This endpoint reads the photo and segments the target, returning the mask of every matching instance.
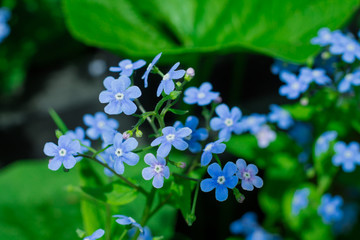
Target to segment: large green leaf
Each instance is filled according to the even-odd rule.
[[[359,0],[304,0],[300,1],[286,0],[254,0],[250,1],[240,0],[174,0],[170,1],[158,0],[137,1],[125,0],[63,0],[68,27],[73,35],[87,44],[120,52],[130,55],[143,56],[154,55],[161,51],[171,54],[177,54],[189,52],[206,52],[232,48],[250,50],[293,61],[305,62],[308,57],[314,55],[320,48],[310,45],[310,39],[316,35],[318,30],[322,27],[338,28],[349,19],[359,6]]]

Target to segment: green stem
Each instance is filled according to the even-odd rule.
[[[172,195],[172,193],[171,193],[160,203],[159,203],[157,207],[149,214],[149,218],[152,216],[162,208],[170,199]]]
[[[175,173],[172,174],[175,176],[176,176],[189,180],[197,182],[197,183],[201,181],[201,179],[197,179],[193,178],[183,175]]]
[[[199,188],[200,184],[197,184],[194,196],[192,208],[191,213],[193,215],[195,215],[195,210],[198,196],[199,190]]]
[[[119,239],[120,240],[126,239],[125,238],[128,232],[128,229],[125,229]]]
[[[109,204],[106,204],[106,218],[105,231],[106,235],[105,235],[106,240],[111,240],[111,208]]]
[[[158,132],[158,130],[154,123],[150,117],[150,115],[149,115],[145,117],[147,118],[146,119],[152,128],[155,134],[159,133]],[[138,99],[135,99],[134,101],[138,106],[140,110],[144,115],[146,112],[145,108],[144,108]]]
[[[107,149],[113,145],[111,144],[102,149],[95,152],[92,156],[94,158],[102,152],[103,152]]]
[[[216,155],[218,154],[213,154],[213,155],[217,161],[221,168],[222,168],[222,165],[220,160],[218,156]]]

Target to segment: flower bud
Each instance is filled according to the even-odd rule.
[[[124,132],[122,136],[124,140],[125,140],[131,137],[131,135],[127,132],[129,132],[131,131],[128,131]]]
[[[187,214],[186,219],[186,223],[187,221],[188,226],[192,226],[193,222],[196,220],[196,216],[193,214]]]
[[[237,188],[234,188],[233,191],[236,201],[240,203],[243,203],[245,199],[245,197],[242,193],[241,194]]]
[[[177,99],[177,98],[181,93],[181,91],[172,91],[170,94],[170,98],[173,100]]]
[[[219,96],[213,101],[216,103],[221,103],[222,102],[222,98]]]
[[[138,129],[137,129],[135,133],[136,137],[141,138],[143,136],[143,132]]]
[[[56,137],[59,138],[64,134],[59,130],[57,129],[55,132]]]
[[[188,68],[186,71],[186,73],[184,79],[187,81],[191,81],[191,80],[195,75],[195,70],[192,68]]]
[[[183,84],[181,82],[176,82],[177,87],[179,87]]]
[[[300,99],[300,104],[303,106],[307,106],[309,102],[309,99],[305,97]]]
[[[321,58],[325,60],[329,59],[331,56],[331,54],[327,51],[326,51],[321,54]]]
[[[178,162],[177,164],[176,162],[176,167],[183,169],[186,167],[186,163],[184,162]]]

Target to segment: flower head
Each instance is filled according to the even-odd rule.
[[[290,128],[294,123],[294,121],[288,111],[285,110],[279,106],[275,104],[271,104],[273,105],[270,105],[270,110],[271,112],[269,113],[268,118],[269,122],[276,123],[279,128],[285,130]]]
[[[207,139],[208,135],[208,131],[204,128],[199,128],[197,129],[199,123],[199,119],[194,116],[190,116],[186,119],[185,126],[191,129],[192,133],[188,136],[184,138],[185,142],[187,142],[189,146],[189,150],[193,153],[196,153],[201,151],[201,144],[197,141],[202,141]],[[175,129],[177,130],[184,127],[182,123],[180,121],[176,121],[174,125]]]
[[[167,165],[166,167],[166,162],[164,158],[158,156],[157,159],[153,154],[149,153],[145,155],[144,160],[150,167],[147,167],[142,170],[142,175],[145,180],[149,180],[153,177],[153,181],[152,183],[155,188],[160,188],[163,186],[164,180],[164,176],[167,180],[168,179],[170,175],[169,167]]]
[[[321,199],[321,203],[318,209],[318,213],[322,218],[324,223],[328,224],[341,220],[343,216],[343,212],[341,208],[343,204],[343,199],[339,196],[338,195],[333,197],[329,194],[324,194]]]
[[[58,145],[55,144],[51,142],[47,142],[44,147],[43,151],[44,151],[45,155],[52,157],[54,157],[49,161],[48,168],[51,170],[55,171],[59,169],[62,163],[66,169],[70,169],[74,167],[77,161],[73,155],[74,155],[79,152],[80,152],[80,145],[79,141],[74,141],[68,136],[64,135],[60,137],[58,141]]]
[[[351,90],[351,86],[359,86],[360,84],[360,71],[358,70],[353,73],[349,73],[344,76],[344,77],[340,82],[338,86],[338,88],[339,92],[343,93],[348,92]]]
[[[223,142],[223,139],[219,139],[219,140],[207,144],[203,150],[203,152],[201,156],[201,165],[204,166],[208,165],[212,159],[213,155],[211,154],[220,154],[224,152],[226,148],[226,146]]]
[[[248,131],[253,134],[256,134],[260,129],[266,122],[266,116],[259,114],[255,113],[248,116],[244,116],[241,121],[242,127],[244,131]]]
[[[212,87],[211,83],[207,82],[204,82],[200,87],[199,89],[195,87],[189,87],[184,93],[185,97],[184,98],[184,102],[188,104],[197,104],[200,106],[204,106],[209,104],[220,96],[218,92],[213,92],[211,91]]]
[[[360,59],[360,46],[358,42],[354,39],[347,36],[346,36],[339,31],[335,31],[333,34],[334,40],[331,45],[329,49],[330,52],[335,55],[342,55],[341,57],[344,62],[348,63],[352,63],[357,59],[355,58]]]
[[[65,135],[69,136],[72,140],[76,140],[80,141],[80,143],[86,146],[90,147],[91,143],[90,140],[85,139],[85,132],[83,128],[79,127],[78,127],[73,131],[71,131],[71,130],[67,132],[66,133]],[[81,146],[80,151],[82,153],[84,153],[88,151],[87,147]]]
[[[109,71],[110,70],[112,72],[120,72],[120,75],[129,77],[132,75],[133,71],[142,67],[147,63],[143,60],[139,60],[133,63],[132,62],[131,60],[127,59],[124,60],[120,61],[118,65],[120,66],[118,67],[110,67]]]
[[[280,75],[280,80],[284,82],[286,85],[281,86],[279,90],[279,92],[281,96],[285,96],[289,99],[295,99],[299,97],[301,93],[305,92],[307,90],[308,86],[307,82],[302,81],[296,77],[297,76],[293,74],[288,72],[282,72]]]
[[[271,142],[273,142],[276,138],[276,132],[271,129],[268,125],[263,125],[258,131],[255,135],[255,136],[257,139],[258,145],[260,148],[264,148],[268,147]]]
[[[162,52],[155,56],[155,57],[152,61],[148,66],[143,76],[142,75],[142,79],[144,79],[144,87],[147,88],[148,86],[148,77],[151,71],[160,58],[162,54]]]
[[[95,140],[99,138],[103,132],[111,130],[114,130],[118,128],[119,124],[115,119],[111,119],[111,118],[108,119],[106,114],[102,112],[98,112],[93,116],[89,114],[84,115],[84,118],[83,118],[85,125],[89,127],[86,131],[86,134],[90,139]]]
[[[355,170],[356,164],[360,164],[360,156],[359,147],[360,149],[359,143],[355,142],[351,142],[347,147],[344,142],[340,141],[334,145],[334,149],[336,153],[332,158],[332,163],[336,166],[342,165],[342,168],[344,172],[352,172]]]
[[[299,79],[304,82],[308,84],[314,82],[319,85],[323,85],[331,83],[331,79],[326,75],[326,71],[325,70],[320,68],[312,69],[305,67],[304,67],[300,69]]]
[[[315,155],[318,156],[327,151],[328,151],[329,147],[331,141],[335,140],[337,136],[337,132],[335,131],[328,131],[321,134],[321,135],[317,140],[315,146]]]
[[[215,111],[219,117],[215,117],[211,119],[210,124],[212,130],[216,131],[220,130],[219,135],[219,139],[223,138],[226,142],[227,141],[231,138],[231,133],[234,132],[237,134],[243,133],[243,129],[241,125],[240,119],[242,115],[241,110],[237,107],[233,107],[230,112],[228,105],[224,104],[220,104],[220,105],[216,107]]]
[[[300,211],[308,206],[308,197],[310,193],[310,190],[307,188],[302,189],[296,190],[294,196],[292,200],[292,215],[298,215]]]
[[[181,128],[177,130],[173,127],[166,127],[162,129],[163,136],[161,136],[155,139],[151,142],[151,146],[155,146],[160,145],[157,151],[157,156],[159,156],[165,158],[170,152],[173,145],[176,149],[183,151],[188,148],[188,143],[184,142],[184,138],[188,137],[192,132],[192,130],[191,129],[187,127]]]
[[[227,162],[222,171],[218,163],[214,163],[209,166],[207,170],[211,178],[208,178],[201,181],[200,187],[203,192],[209,192],[215,189],[215,194],[216,200],[221,201],[225,201],[228,197],[228,188],[232,189],[238,184],[238,179],[235,175],[236,171],[236,165],[231,162]]]
[[[101,238],[105,233],[106,232],[102,229],[99,229],[97,230],[91,235],[84,238],[83,240],[95,240]]]
[[[117,80],[111,77],[107,77],[104,81],[104,85],[107,90],[102,91],[99,96],[99,101],[102,103],[108,103],[104,109],[107,114],[119,114],[123,112],[127,115],[131,115],[136,112],[137,108],[133,100],[141,96],[141,90],[136,86],[131,86],[131,80],[126,76],[120,76]]]
[[[254,189],[254,185],[257,188],[261,188],[263,185],[263,181],[260,177],[255,175],[258,173],[258,168],[253,164],[251,164],[247,165],[245,161],[242,159],[238,159],[236,162],[236,167],[237,167],[236,171],[236,175],[241,181],[241,186],[244,190],[251,191]]]
[[[314,45],[316,45],[325,46],[330,44],[334,42],[335,39],[334,38],[333,34],[330,30],[329,28],[321,28],[318,32],[318,36],[315,37],[311,39],[311,43]]]
[[[114,215],[112,216],[119,219],[116,219],[116,222],[121,225],[131,225],[131,226],[139,229],[141,233],[142,231],[143,233],[143,229],[142,226],[133,219],[133,218],[122,215]]]
[[[173,79],[179,79],[183,77],[185,73],[185,70],[176,70],[177,68],[180,64],[178,61],[169,71],[169,72],[164,75],[162,80],[159,85],[157,91],[157,96],[159,97],[164,89],[165,94],[168,95],[174,90],[175,86]]]
[[[130,138],[126,140],[124,140],[121,133],[117,133],[114,138],[113,142],[113,146],[109,147],[106,151],[110,154],[114,160],[114,170],[119,174],[123,174],[124,170],[124,162],[129,165],[133,166],[137,164],[139,160],[139,156],[135,153],[131,152],[133,150],[138,146],[138,141],[134,138]]]
[[[137,240],[151,240],[153,239],[150,228],[146,226],[143,228],[143,232],[140,232],[139,236],[138,236]],[[136,229],[132,228],[134,229],[129,230],[129,237],[132,238],[136,233]]]
[[[260,227],[258,223],[257,217],[256,213],[252,212],[246,212],[241,218],[235,221],[230,224],[230,232],[235,235],[243,234],[244,235],[248,235],[255,231],[256,229]]]

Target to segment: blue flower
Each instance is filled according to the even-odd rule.
[[[58,141],[58,145],[55,144],[51,142],[47,142],[44,147],[44,151],[45,155],[52,157],[54,157],[49,161],[48,168],[51,170],[55,171],[59,169],[62,163],[66,169],[70,169],[74,167],[77,161],[73,155],[77,154],[80,150],[80,145],[79,141],[74,141],[68,136],[64,135],[60,137]]]
[[[276,138],[276,133],[267,125],[263,125],[258,131],[255,135],[256,139],[257,139],[258,145],[260,148],[264,148],[268,147],[270,143],[274,141]]]
[[[200,87],[199,89],[195,87],[189,87],[184,93],[184,102],[190,105],[193,104],[197,104],[200,106],[204,106],[209,104],[218,97],[219,97],[219,93],[217,92],[213,92],[211,91],[212,87],[211,83],[207,82],[204,82]]]
[[[289,99],[295,99],[299,97],[301,93],[305,92],[307,90],[308,86],[307,82],[302,81],[296,77],[297,76],[293,74],[288,72],[282,72],[280,75],[280,80],[287,84],[282,86],[281,86],[279,90],[279,94],[282,96],[285,96]]]
[[[70,137],[72,140],[76,140],[80,141],[80,143],[86,146],[90,147],[91,145],[91,144],[90,140],[85,139],[85,132],[83,128],[79,127],[78,127],[73,131],[68,131],[65,135]],[[82,153],[84,153],[88,151],[89,150],[85,147],[81,146],[80,151]]]
[[[121,225],[131,225],[131,226],[139,229],[141,233],[142,231],[143,233],[143,229],[142,226],[133,219],[133,218],[122,215],[113,215],[113,217],[119,218],[115,220],[117,221],[116,222]]]
[[[102,229],[99,229],[97,230],[91,235],[84,238],[83,240],[95,240],[101,238],[105,233],[106,232]]]
[[[191,128],[185,127],[177,130],[173,127],[166,127],[162,129],[163,136],[161,136],[157,138],[152,141],[151,146],[155,146],[160,145],[157,151],[157,156],[159,156],[165,158],[170,152],[172,146],[173,146],[177,149],[183,151],[188,148],[188,143],[186,143],[183,139],[189,136],[192,132]]]
[[[200,187],[203,192],[209,192],[215,189],[215,194],[216,200],[221,201],[225,201],[228,197],[228,188],[232,189],[238,184],[238,179],[235,175],[237,169],[235,164],[231,162],[227,162],[222,171],[218,163],[214,163],[209,166],[207,170],[209,174],[212,178],[205,179],[200,182]]]
[[[320,68],[312,69],[306,67],[302,67],[300,70],[299,78],[301,82],[302,81],[303,81],[308,84],[314,82],[319,85],[323,85],[331,83],[331,79],[326,75],[326,71],[325,70]]]
[[[268,116],[268,118],[269,122],[276,123],[279,128],[285,130],[289,129],[294,123],[294,121],[288,111],[285,110],[279,106],[275,104],[271,104],[273,105],[270,105],[270,111],[271,111]]]
[[[321,28],[318,32],[318,36],[315,37],[311,39],[311,43],[314,45],[316,45],[325,46],[333,43],[334,42],[334,38],[333,34],[330,30],[329,28]]]
[[[336,139],[337,136],[337,132],[335,131],[328,131],[321,134],[321,135],[317,140],[315,146],[315,155],[318,156],[319,156],[323,153],[328,151],[330,142]]]
[[[117,133],[114,138],[113,142],[113,146],[109,147],[106,151],[110,154],[111,154],[113,159],[114,159],[114,170],[119,174],[123,174],[124,170],[124,162],[129,165],[133,166],[137,164],[139,160],[139,156],[135,153],[131,152],[133,150],[138,146],[138,141],[134,138],[130,138],[126,140],[124,140],[121,133]]]
[[[349,73],[345,75],[343,79],[341,80],[338,86],[338,88],[339,92],[344,93],[344,92],[348,92],[351,90],[351,86],[359,86],[360,84],[360,71],[358,70],[353,73]]]
[[[212,153],[216,154],[220,154],[224,152],[226,148],[226,146],[223,142],[223,139],[220,139],[214,142],[208,143],[205,147],[201,156],[201,166],[205,166],[209,164],[212,159],[213,156]]]
[[[258,228],[253,232],[247,236],[246,236],[245,240],[276,240],[281,239],[281,238],[273,234],[268,233],[266,230],[260,227],[261,228]]]
[[[159,85],[157,91],[157,96],[159,97],[164,89],[165,94],[168,95],[174,90],[175,86],[173,79],[179,79],[183,77],[185,73],[185,70],[179,70],[175,71],[180,64],[178,61],[169,71],[169,72],[164,75],[162,80]]]
[[[147,167],[142,170],[142,175],[145,180],[149,180],[153,178],[153,182],[152,183],[155,188],[160,188],[163,186],[164,180],[164,176],[167,180],[168,179],[170,175],[169,167],[167,165],[166,167],[166,162],[164,158],[158,156],[157,159],[153,154],[149,153],[145,155],[144,159],[145,163],[149,165],[151,167]]]
[[[247,212],[239,219],[235,221],[230,224],[230,232],[235,235],[237,235],[242,234],[246,236],[250,234],[260,227],[257,220],[257,216],[256,213],[252,212]]]
[[[150,230],[149,227],[146,226],[143,228],[143,232],[140,232],[139,236],[138,236],[137,240],[152,240],[153,238]],[[135,235],[136,231],[136,229],[132,229],[130,230],[129,231],[129,237],[131,238]]]
[[[115,161],[112,154],[109,152],[105,150],[105,151],[100,153],[96,158],[102,162],[106,161],[105,162],[108,166],[110,168],[114,170],[114,167]],[[104,170],[105,176],[106,174],[109,178],[110,177],[114,176],[114,173],[107,168],[105,166]]]
[[[94,140],[98,139],[101,135],[103,133],[107,131],[117,129],[119,125],[119,123],[114,119],[108,119],[106,114],[102,112],[98,112],[93,116],[89,114],[84,115],[83,119],[85,124],[85,125],[89,127],[86,131],[86,135],[91,139]]]
[[[231,137],[231,133],[234,132],[237,134],[243,133],[243,129],[241,125],[240,119],[242,115],[241,110],[237,107],[233,107],[230,112],[228,105],[224,104],[220,104],[220,105],[216,107],[215,111],[219,117],[215,117],[211,119],[210,124],[212,130],[216,131],[220,130],[219,135],[219,139],[223,138],[225,140],[223,141],[228,141]]]
[[[292,215],[298,215],[300,211],[301,210],[307,207],[309,202],[308,199],[309,193],[310,195],[310,190],[307,188],[302,189],[296,190],[294,196],[292,200]]]
[[[329,49],[330,52],[335,55],[341,55],[342,60],[346,62],[347,63],[352,63],[354,62],[356,58],[360,59],[360,46],[358,42],[356,40],[342,34],[342,33],[338,32],[334,32],[333,35],[335,39]]]
[[[241,186],[244,190],[251,191],[254,189],[254,185],[257,188],[261,188],[263,185],[263,181],[260,177],[255,175],[258,173],[258,168],[253,164],[251,164],[247,165],[245,161],[242,159],[238,159],[236,162],[236,175],[241,181]]]
[[[99,101],[102,103],[108,103],[104,110],[108,114],[119,114],[123,112],[127,115],[131,115],[135,113],[137,109],[137,107],[133,100],[141,96],[141,90],[136,86],[131,86],[131,81],[128,77],[124,76],[120,76],[117,80],[111,77],[107,77],[104,81],[104,85],[107,90],[102,91],[99,96]]]
[[[113,144],[113,140],[115,136],[115,135],[119,132],[113,129],[108,129],[110,130],[105,130],[101,133],[101,137],[103,141],[102,146],[104,148],[111,144]]]
[[[261,114],[260,114],[255,113],[248,116],[244,116],[241,121],[241,126],[242,124],[243,131],[248,131],[252,134],[256,134],[260,129],[266,122],[266,116]]]
[[[318,213],[322,218],[324,223],[327,224],[333,223],[337,221],[340,221],[343,217],[343,212],[341,208],[343,204],[343,199],[339,196],[337,195],[333,197],[332,198],[331,194],[324,194],[321,199],[321,203],[318,209]]]
[[[271,72],[276,75],[281,73],[285,71],[288,72],[295,72],[297,71],[299,67],[298,65],[286,62],[276,59],[274,63],[271,66]]]
[[[204,128],[195,129],[197,128],[199,123],[199,119],[194,116],[190,116],[186,119],[185,126],[191,129],[192,133],[188,136],[184,138],[185,142],[187,142],[189,146],[189,150],[193,153],[195,153],[200,152],[202,147],[200,143],[197,141],[202,141],[207,139],[208,135],[208,131]],[[184,127],[182,123],[180,121],[176,121],[174,125],[175,129],[177,130]]]
[[[162,54],[162,52],[160,53],[156,56],[155,57],[152,61],[148,66],[143,76],[142,75],[142,79],[144,79],[144,87],[147,88],[148,86],[148,77],[151,71],[160,58]]]
[[[120,72],[120,75],[129,77],[132,75],[133,71],[142,67],[147,63],[143,60],[139,60],[133,63],[132,62],[131,60],[127,59],[124,60],[120,61],[118,65],[120,66],[118,67],[110,67],[109,71],[110,70],[112,72]]]
[[[360,164],[360,160],[359,143],[355,142],[351,142],[347,147],[344,142],[340,141],[334,145],[334,149],[336,153],[332,158],[332,163],[336,166],[342,165],[342,168],[344,172],[352,172],[355,170],[356,164]]]

